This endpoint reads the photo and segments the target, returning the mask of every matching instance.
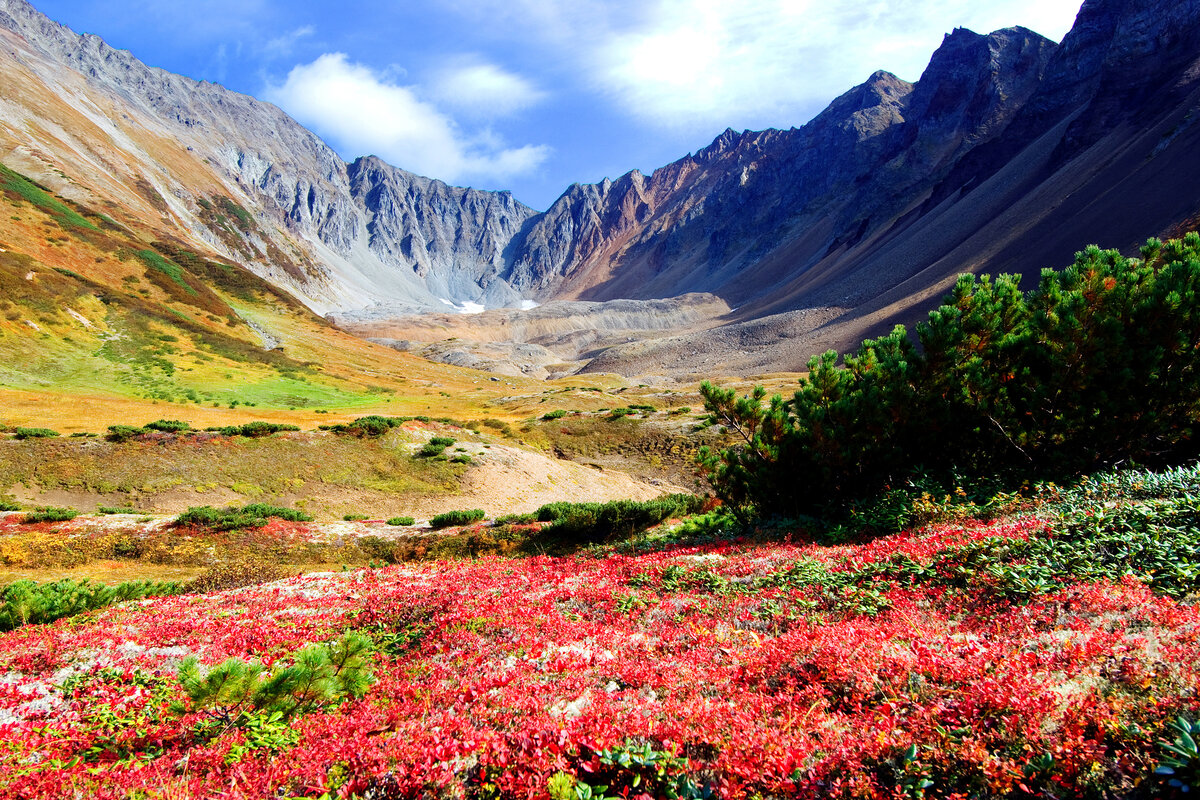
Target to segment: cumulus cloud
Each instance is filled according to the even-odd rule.
[[[431,83],[430,92],[439,103],[472,118],[491,119],[507,116],[536,104],[544,98],[545,94],[524,78],[490,63],[472,59],[468,59],[436,73]]]
[[[539,144],[508,148],[488,130],[467,134],[456,121],[423,96],[418,87],[401,85],[390,75],[350,61],[344,53],[328,53],[308,64],[294,66],[283,85],[269,86],[265,97],[332,142],[343,153],[351,156],[373,154],[410,171],[452,182],[465,179],[502,180],[534,170],[547,158],[550,149]]]
[[[446,5],[515,37],[518,33],[575,61],[591,88],[634,117],[659,127],[705,129],[736,125],[774,125],[803,122],[831,100],[878,69],[889,70],[908,80],[916,80],[945,32],[960,26],[983,32],[1020,24],[1057,40],[1069,29],[1081,0],[998,0],[989,4],[967,0],[927,0],[917,3],[871,0],[846,4],[817,0],[628,0],[577,0],[569,4],[548,0],[442,0]]]

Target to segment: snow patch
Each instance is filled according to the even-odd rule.
[[[532,300],[527,299],[522,301],[519,305],[519,309],[525,311],[531,310],[536,308],[540,306],[540,303]]]
[[[470,301],[463,301],[460,305],[444,298],[438,298],[440,302],[452,308],[456,313],[463,314],[476,314],[481,313],[487,309],[484,305]]]

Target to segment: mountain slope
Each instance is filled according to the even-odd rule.
[[[0,159],[72,199],[100,208],[145,240],[174,241],[208,257],[236,260],[320,312],[348,312],[359,335],[411,339],[394,322],[414,312],[473,304],[495,308],[561,300],[645,300],[709,292],[735,311],[695,323],[710,330],[605,348],[588,367],[632,374],[797,369],[818,349],[850,347],[862,336],[920,316],[959,271],[1015,271],[1034,276],[1042,266],[1060,265],[1087,242],[1125,248],[1198,219],[1200,204],[1191,189],[1200,174],[1194,111],[1200,104],[1200,0],[1088,0],[1060,46],[1022,27],[982,35],[960,29],[949,34],[916,84],[879,71],[801,128],[721,134],[709,147],[646,175],[636,171],[598,184],[571,186],[545,213],[536,213],[506,193],[453,188],[366,156],[350,164],[272,105],[145,66],[126,53],[50,22],[22,0],[0,0],[0,79],[13,88],[0,99]],[[526,328],[515,311],[513,330]]]
[[[68,196],[94,206],[129,209],[120,220],[158,237],[167,233],[226,258],[237,258],[264,277],[298,295],[315,310],[359,308],[377,301],[394,301],[410,308],[438,306],[443,295],[456,302],[484,299],[485,287],[447,275],[455,270],[489,281],[503,247],[532,211],[505,194],[453,189],[367,158],[348,166],[327,145],[276,107],[207,82],[199,82],[144,65],[127,52],[113,49],[96,36],[80,36],[47,19],[24,0],[0,0],[0,81],[8,88],[0,100],[0,160]],[[515,293],[499,285],[485,298],[498,303],[520,301]],[[432,223],[432,230],[407,229],[413,208]]]

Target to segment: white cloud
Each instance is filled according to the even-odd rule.
[[[629,114],[658,127],[702,130],[802,123],[838,95],[861,82],[877,69],[890,70],[906,80],[916,80],[945,32],[960,25],[981,33],[1020,24],[1057,40],[1072,24],[1081,0],[998,0],[989,4],[970,0],[927,0],[902,4],[891,0],[833,3],[823,0],[635,0],[469,0],[441,0],[446,5],[511,38],[518,36],[554,50],[586,75],[590,89],[605,96]]]
[[[452,118],[422,97],[418,87],[398,85],[390,75],[378,72],[365,65],[350,62],[344,53],[329,53],[308,64],[293,67],[283,85],[267,87],[265,97],[326,138],[346,156],[374,154],[402,168],[447,181],[459,181],[465,178],[501,180],[532,171],[546,159],[550,149],[542,145],[506,148],[489,130],[467,135]]]
[[[436,73],[431,84],[431,94],[443,105],[453,108],[462,114],[472,118],[491,119],[507,116],[536,104],[546,95],[525,79],[492,64],[474,60],[468,60]]]
[[[285,58],[291,55],[296,45],[302,40],[312,36],[315,32],[315,28],[309,24],[269,40],[262,46],[262,54],[269,58]]]

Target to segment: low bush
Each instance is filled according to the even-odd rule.
[[[233,530],[243,528],[264,526],[271,517],[292,521],[311,521],[314,517],[298,510],[272,506],[261,502],[240,507],[218,509],[210,506],[191,507],[176,518],[176,525],[191,525],[212,530]]]
[[[145,428],[119,424],[108,426],[108,432],[106,439],[113,442],[121,443],[126,442],[136,437],[147,433]]]
[[[248,438],[262,438],[281,432],[292,432],[301,430],[298,426],[289,424],[273,423],[259,420],[239,425],[221,427],[212,430],[226,436],[242,436]]]
[[[19,503],[6,500],[0,500],[0,512],[9,512],[20,511],[21,507]]]
[[[442,455],[447,447],[453,445],[456,441],[453,437],[435,436],[426,444],[419,449],[417,453],[417,457],[427,458],[431,458]]]
[[[362,521],[368,519],[368,515],[358,514],[347,514],[343,516],[343,521]]]
[[[137,581],[110,586],[86,580],[63,579],[59,581],[41,584],[28,580],[16,581],[0,590],[0,631],[8,631],[27,624],[41,624],[101,608],[116,603],[147,597],[180,593],[180,587],[178,583]]]
[[[526,525],[535,523],[539,521],[538,514],[536,512],[530,513],[510,514],[499,517],[495,520],[496,526],[505,525]]]
[[[328,431],[340,435],[350,435],[368,438],[377,438],[382,436],[392,429],[399,426],[405,422],[411,421],[414,417],[387,417],[376,415],[363,416],[349,423],[343,424],[320,425],[318,429]]]
[[[548,421],[559,419],[567,415],[567,410],[558,409],[542,415],[541,419]]]
[[[472,509],[470,510],[455,510],[434,516],[430,521],[431,528],[438,529],[453,526],[466,525],[483,520],[487,514],[481,509]]]
[[[605,503],[582,503],[560,502],[545,505],[537,510],[537,521],[552,523],[541,530],[539,539],[556,540],[559,544],[568,546],[626,539],[670,518],[699,512],[703,503],[703,498],[687,494],[675,494],[647,501],[622,500]]]
[[[131,507],[116,507],[100,506],[97,510],[99,514],[104,515],[136,514],[140,513]]]
[[[399,516],[397,517],[393,517],[386,520],[387,524],[393,526],[411,526],[415,524],[415,519],[410,516]]]
[[[24,516],[22,520],[23,524],[32,524],[46,522],[63,522],[72,520],[79,515],[80,512],[74,509],[55,507],[38,507]]]
[[[61,436],[58,432],[51,429],[43,428],[33,428],[17,427],[15,433],[15,439],[22,440],[33,438],[49,438]]]
[[[157,420],[144,426],[146,429],[172,433],[179,433],[191,430],[191,426],[186,422],[175,420]]]

